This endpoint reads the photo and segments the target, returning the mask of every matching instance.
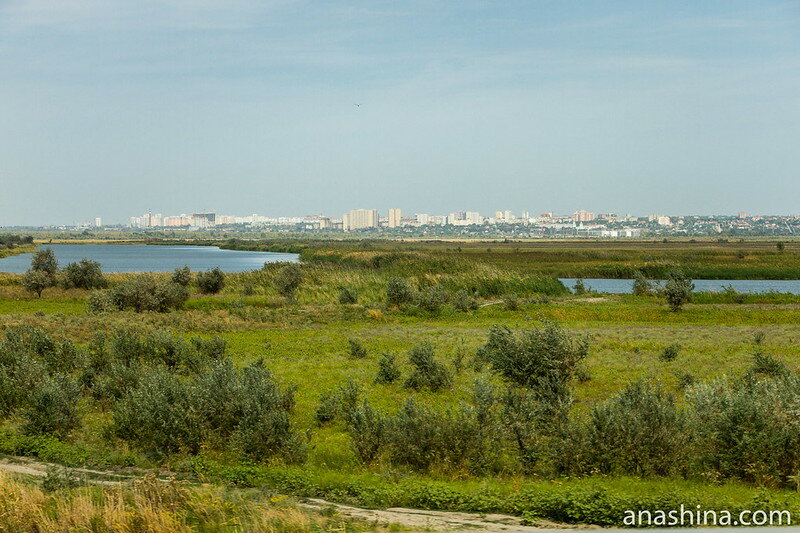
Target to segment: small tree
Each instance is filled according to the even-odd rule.
[[[204,272],[199,272],[196,277],[198,289],[205,294],[215,294],[220,292],[224,286],[225,280],[224,273],[217,267],[212,270]]]
[[[577,278],[573,288],[575,295],[584,295],[590,293],[586,286],[582,278]]]
[[[780,241],[776,243],[776,247],[779,252],[783,252],[785,248],[785,244],[781,241]]]
[[[297,263],[289,263],[277,275],[274,281],[275,287],[278,293],[283,296],[291,303],[295,302],[295,296],[297,289],[301,286],[303,278],[302,269]]]
[[[669,273],[664,290],[665,295],[671,311],[676,312],[680,311],[685,303],[690,300],[691,294],[695,287],[691,280],[680,270],[676,269]]]
[[[410,283],[405,279],[400,277],[394,277],[390,279],[386,289],[387,301],[390,305],[401,305],[409,303],[413,301],[415,295],[414,290]]]
[[[62,283],[65,288],[77,288],[90,290],[95,289],[106,288],[107,282],[102,272],[100,263],[85,258],[76,263],[69,263],[64,269],[62,275]]]
[[[34,253],[31,264],[31,270],[44,272],[45,273],[54,279],[58,270],[58,263],[55,257],[53,250],[49,248],[41,250]]]
[[[641,271],[637,270],[634,273],[634,279],[632,289],[632,295],[643,296],[650,295],[652,291],[652,287],[650,282]]]
[[[174,270],[171,278],[172,282],[187,288],[190,283],[191,283],[192,277],[190,266],[186,265],[183,268],[179,267]]]
[[[22,279],[23,286],[27,291],[36,294],[40,299],[42,294],[43,290],[54,285],[53,280],[54,278],[43,271],[30,269],[26,273]]]

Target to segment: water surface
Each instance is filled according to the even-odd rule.
[[[692,280],[695,285],[695,291],[714,292],[722,291],[726,286],[732,286],[737,292],[751,294],[769,292],[800,294],[800,280],[701,280]],[[597,292],[614,294],[631,293],[633,283],[633,279],[584,278],[585,287]],[[559,278],[571,291],[576,283],[576,278]]]
[[[55,244],[38,247],[52,249],[61,267],[73,262],[86,258],[99,262],[104,272],[168,272],[187,264],[193,271],[209,270],[217,267],[226,272],[238,272],[249,271],[261,268],[265,262],[298,262],[298,254],[266,252],[224,250],[214,246],[125,245],[107,245]],[[30,267],[32,254],[22,254],[0,259],[0,272],[23,273]]]

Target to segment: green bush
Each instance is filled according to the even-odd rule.
[[[188,298],[188,293],[185,287],[168,281],[158,281],[146,274],[142,274],[131,280],[122,283],[105,292],[94,293],[90,296],[89,305],[90,311],[95,312],[132,310],[136,312],[152,311],[163,312],[182,308]]]
[[[691,297],[691,294],[694,289],[694,285],[690,279],[684,275],[683,271],[676,269],[670,271],[663,291],[671,311],[676,312],[680,311],[685,303],[688,303]]]
[[[215,294],[220,292],[223,288],[225,284],[225,275],[218,267],[208,271],[202,272],[198,272],[196,276],[196,283],[200,292],[204,294]]]
[[[65,375],[57,375],[52,377],[46,376],[31,392],[29,398],[29,407],[23,411],[23,432],[27,434],[51,434],[59,436],[64,436],[80,425],[80,420],[77,405],[80,394],[80,390],[76,383]]]
[[[175,375],[159,368],[142,377],[138,386],[115,403],[112,410],[115,435],[138,446],[142,449],[158,456],[162,456],[180,451],[195,453],[200,449],[202,429],[195,408],[192,404],[189,385]]]
[[[91,290],[104,288],[107,286],[107,282],[102,272],[100,263],[85,258],[76,263],[70,263],[63,269],[61,277],[61,283],[64,288],[75,288]]]
[[[412,286],[406,279],[398,277],[394,277],[389,280],[386,291],[387,303],[391,305],[403,305],[413,302],[415,296],[415,292]]]
[[[299,264],[293,263],[289,263],[279,271],[274,280],[275,287],[278,294],[286,298],[290,302],[296,301],[296,292],[302,284],[303,278],[302,268]]]
[[[632,287],[632,294],[639,296],[645,296],[649,295],[653,292],[653,288],[650,282],[641,270],[637,270],[633,272],[634,279]]]
[[[695,386],[687,395],[691,424],[694,429],[700,472],[709,472],[719,477],[740,479],[767,485],[796,485],[793,481],[800,470],[800,377],[793,375],[776,378],[759,378],[751,377],[736,381],[720,380]]]
[[[453,295],[452,304],[457,311],[466,312],[477,310],[479,307],[478,301],[474,293],[471,293],[465,289],[460,289]]]
[[[660,360],[667,362],[673,361],[678,357],[681,347],[680,343],[673,343],[664,348],[662,352],[659,357]]]
[[[353,339],[348,339],[348,351],[351,358],[357,359],[361,359],[367,357],[367,351],[365,347],[357,340]]]
[[[345,287],[341,287],[338,299],[339,303],[344,305],[349,304],[353,304],[357,303],[358,299],[358,294],[356,290]]]
[[[58,270],[58,262],[52,249],[47,248],[35,252],[32,258],[31,266],[30,270],[35,271],[42,272],[49,276],[55,284],[55,280]]]
[[[399,379],[401,375],[401,371],[397,365],[393,354],[385,353],[378,359],[378,371],[374,382],[377,384],[388,384],[393,383]]]
[[[450,298],[448,292],[441,286],[436,285],[427,288],[416,295],[416,304],[422,309],[432,314],[439,314],[441,311],[443,306],[447,304]]]
[[[680,473],[687,465],[688,426],[685,417],[675,406],[674,399],[661,388],[640,380],[629,385],[625,389],[602,404],[593,408],[586,429],[585,443],[575,446],[576,453],[584,458],[584,472],[598,471],[607,474],[627,474],[641,476],[659,475],[663,476]]]
[[[192,275],[190,267],[188,265],[176,268],[173,272],[170,280],[174,283],[184,287],[188,287],[192,280]]]
[[[348,431],[352,440],[352,445],[356,455],[362,463],[370,463],[375,460],[383,447],[386,436],[386,423],[385,418],[371,407],[366,400],[353,410],[349,420]]]
[[[362,394],[361,388],[356,382],[351,380],[331,392],[324,394],[320,399],[320,403],[316,411],[315,416],[318,424],[322,425],[337,419],[349,420],[360,402]]]
[[[425,388],[435,392],[452,387],[452,376],[445,366],[436,360],[434,352],[433,346],[428,343],[421,343],[409,351],[409,361],[412,366],[412,371],[405,383],[404,387],[419,390]]]
[[[570,334],[561,328],[557,322],[544,321],[543,327],[521,331],[517,336],[507,327],[495,326],[491,327],[487,343],[476,353],[478,359],[489,363],[493,370],[509,382],[535,391],[539,400],[549,405],[553,413],[567,409],[571,401],[571,383],[575,377],[580,362],[588,355],[588,342]]]

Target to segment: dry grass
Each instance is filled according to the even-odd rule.
[[[313,512],[296,508],[282,497],[257,499],[209,485],[191,487],[175,482],[164,482],[152,477],[143,478],[131,485],[104,487],[83,487],[47,492],[30,482],[6,473],[0,473],[0,530],[7,532],[58,532],[97,531],[166,533],[196,531],[246,531],[270,533],[377,530],[367,524],[349,521],[334,517],[325,517]]]

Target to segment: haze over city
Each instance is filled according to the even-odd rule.
[[[579,207],[598,212],[689,214],[736,213],[789,214],[798,212],[800,149],[800,3],[719,1],[681,5],[631,2],[461,2],[457,3],[178,1],[156,3],[28,0],[0,4],[0,166],[0,226],[58,224],[98,217],[119,222],[146,210],[180,213],[188,206],[225,213],[262,213],[272,216],[324,213],[337,216],[358,206],[400,207],[406,212],[448,213],[457,210],[573,213]]]

